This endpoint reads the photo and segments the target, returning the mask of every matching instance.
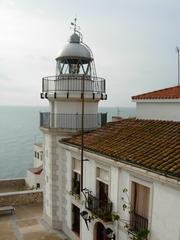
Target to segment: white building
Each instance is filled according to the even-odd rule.
[[[132,97],[133,101],[137,102],[136,103],[136,112],[137,118],[143,119],[166,120],[179,121],[180,119],[180,110],[179,112],[180,104],[180,87],[178,86],[174,86],[176,87],[172,87],[164,89],[139,95]]]
[[[37,188],[35,189],[42,188],[43,186],[43,178],[44,180],[43,173],[43,145],[41,144],[34,144],[33,149],[34,156],[33,163],[33,168],[29,168],[27,172],[27,175],[25,181],[26,181],[26,185],[30,187],[31,188]]]
[[[50,113],[41,113],[41,129],[44,134],[44,173],[45,177],[44,198],[44,220],[53,228],[63,231],[70,239],[93,240],[104,240],[111,239],[126,240],[149,232],[147,239],[158,240],[180,240],[180,118],[174,105],[169,106],[169,101],[165,100],[167,106],[169,110],[161,114],[161,106],[155,114],[156,105],[163,98],[156,92],[157,101],[150,102],[144,110],[143,104],[148,100],[140,101],[138,96],[132,98],[137,101],[138,119],[123,119],[119,121],[108,123],[100,129],[105,121],[98,112],[98,102],[102,99],[106,99],[105,90],[105,80],[94,77],[93,69],[95,70],[92,53],[83,42],[75,27],[74,32],[69,42],[57,57],[57,71],[55,77],[48,77],[43,79],[43,91],[40,97],[49,99]],[[83,172],[81,159],[82,135],[78,135],[78,131],[81,130],[82,111],[84,108],[84,131],[84,141]],[[176,99],[166,93],[167,99],[175,102],[180,100],[180,88],[176,87]],[[82,179],[83,177],[83,192],[81,189]],[[165,115],[169,116],[163,121]]]

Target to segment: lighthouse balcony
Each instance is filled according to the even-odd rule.
[[[47,128],[55,128],[64,129],[77,130],[81,130],[82,126],[82,115],[77,113],[78,114],[59,114],[47,112],[41,112],[40,115],[40,127]],[[84,130],[87,131],[95,129],[104,125],[107,121],[107,113],[100,113],[96,114],[84,114]]]
[[[79,94],[79,95],[83,93],[87,95],[88,94],[94,97],[100,96],[100,98],[106,98],[103,96],[107,95],[104,93],[106,92],[105,79],[97,77],[89,76],[90,75],[70,74],[63,74],[61,75],[45,77],[42,80],[42,92],[41,96],[42,98],[46,98],[54,96],[54,98],[63,96],[67,96],[69,97],[74,95],[72,94]]]

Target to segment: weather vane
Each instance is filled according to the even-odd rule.
[[[76,21],[77,23],[77,18],[75,16],[74,21],[75,22],[71,22],[71,25],[74,26],[74,32],[76,32],[81,28],[77,25]],[[78,29],[78,30],[77,31],[77,29]]]

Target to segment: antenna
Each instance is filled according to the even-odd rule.
[[[177,69],[178,85],[179,87],[180,84],[180,77],[179,70],[180,72],[179,58],[179,47],[176,46],[177,56],[178,56]]]

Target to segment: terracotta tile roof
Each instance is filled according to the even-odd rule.
[[[103,127],[94,131],[84,135],[84,146],[86,150],[95,152],[99,154],[105,155],[117,161],[123,162],[144,168],[154,172],[172,177],[180,178],[180,122],[149,120],[125,119],[116,122],[110,122]],[[81,146],[81,136],[73,136],[73,138],[61,140],[64,142],[77,146]]]
[[[37,175],[40,175],[43,169],[43,165],[40,166],[35,168],[29,168],[29,171]]]
[[[176,99],[180,98],[180,86],[174,86],[176,87],[172,87],[159,90],[155,91],[142,94],[138,95],[132,97],[133,100],[148,99]]]

